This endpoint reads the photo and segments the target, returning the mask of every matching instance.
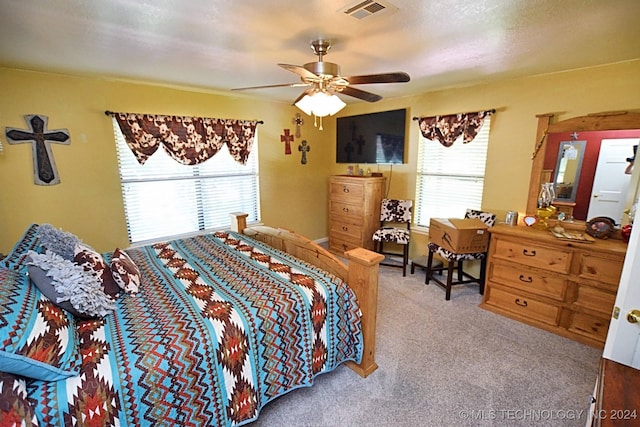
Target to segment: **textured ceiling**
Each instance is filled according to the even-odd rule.
[[[595,66],[640,59],[640,0],[451,0],[393,0],[390,4],[398,9],[359,20],[340,11],[358,2],[327,0],[101,0],[0,0],[0,66],[129,79],[223,91],[239,87],[300,82],[296,75],[277,66],[281,63],[300,65],[317,60],[309,46],[311,41],[320,38],[332,40],[333,46],[324,60],[340,64],[343,76],[399,71],[410,73],[410,83],[360,85],[356,87],[388,97],[400,97],[437,89]],[[273,88],[232,93],[292,102],[301,92],[302,88]],[[345,102],[364,102],[342,95]]]

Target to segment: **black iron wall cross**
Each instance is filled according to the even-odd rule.
[[[6,127],[6,136],[9,144],[15,144],[28,142],[32,143],[34,174],[35,184],[40,185],[51,185],[58,184],[60,180],[51,149],[50,142],[69,145],[69,133],[67,129],[60,129],[51,131],[47,131],[47,127],[48,117],[40,115],[25,115],[25,119],[31,129],[25,130]]]

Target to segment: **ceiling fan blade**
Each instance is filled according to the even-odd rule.
[[[277,65],[281,67],[288,71],[292,72],[298,75],[302,78],[313,79],[317,79],[318,77],[317,75],[301,66],[286,64],[279,64]]]
[[[237,91],[247,90],[258,89],[270,88],[285,87],[304,87],[310,85],[306,83],[289,83],[287,84],[281,84],[267,85],[248,87],[237,88],[233,88],[230,90]]]
[[[370,102],[375,102],[381,100],[382,96],[365,91],[349,86],[342,88],[340,93],[357,98]]]
[[[313,89],[307,89],[298,96],[292,103],[292,105],[294,105],[299,101],[306,95],[311,94],[309,93],[313,92]]]
[[[351,85],[362,84],[389,83],[407,82],[411,79],[408,73],[402,72],[391,72],[393,73],[388,73],[365,75],[346,77],[345,78]]]

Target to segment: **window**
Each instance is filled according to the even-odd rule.
[[[228,228],[230,223],[229,213],[241,211],[248,214],[247,222],[259,221],[259,206],[258,142],[256,135],[252,150],[246,165],[242,165],[233,160],[225,146],[214,156],[201,164],[193,166],[182,165],[171,158],[161,147],[144,164],[140,165],[126,143],[117,123],[114,118],[113,123],[118,156],[118,161],[129,240],[133,244],[140,244],[215,229]]]
[[[431,141],[420,135],[419,155],[417,172],[415,222],[419,226],[429,227],[430,218],[448,218],[455,217],[462,218],[468,208],[481,210],[487,150],[488,146],[490,123],[490,117],[486,117],[482,127],[474,140],[466,144],[462,144],[462,136],[450,147],[445,147],[437,141]]]

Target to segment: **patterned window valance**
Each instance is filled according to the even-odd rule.
[[[194,165],[204,162],[213,156],[226,144],[231,155],[236,161],[244,165],[250,153],[255,135],[255,129],[259,121],[250,121],[180,116],[125,113],[114,113],[106,111],[105,114],[111,115],[115,118],[121,130],[127,144],[140,164],[144,164],[149,157],[154,154],[160,145],[174,160],[185,165]]]
[[[463,134],[463,143],[469,143],[474,139],[484,122],[485,118],[495,113],[495,110],[487,110],[485,111],[426,117],[415,117],[414,120],[418,120],[419,127],[423,136],[428,139],[438,141],[446,147],[450,146]]]

